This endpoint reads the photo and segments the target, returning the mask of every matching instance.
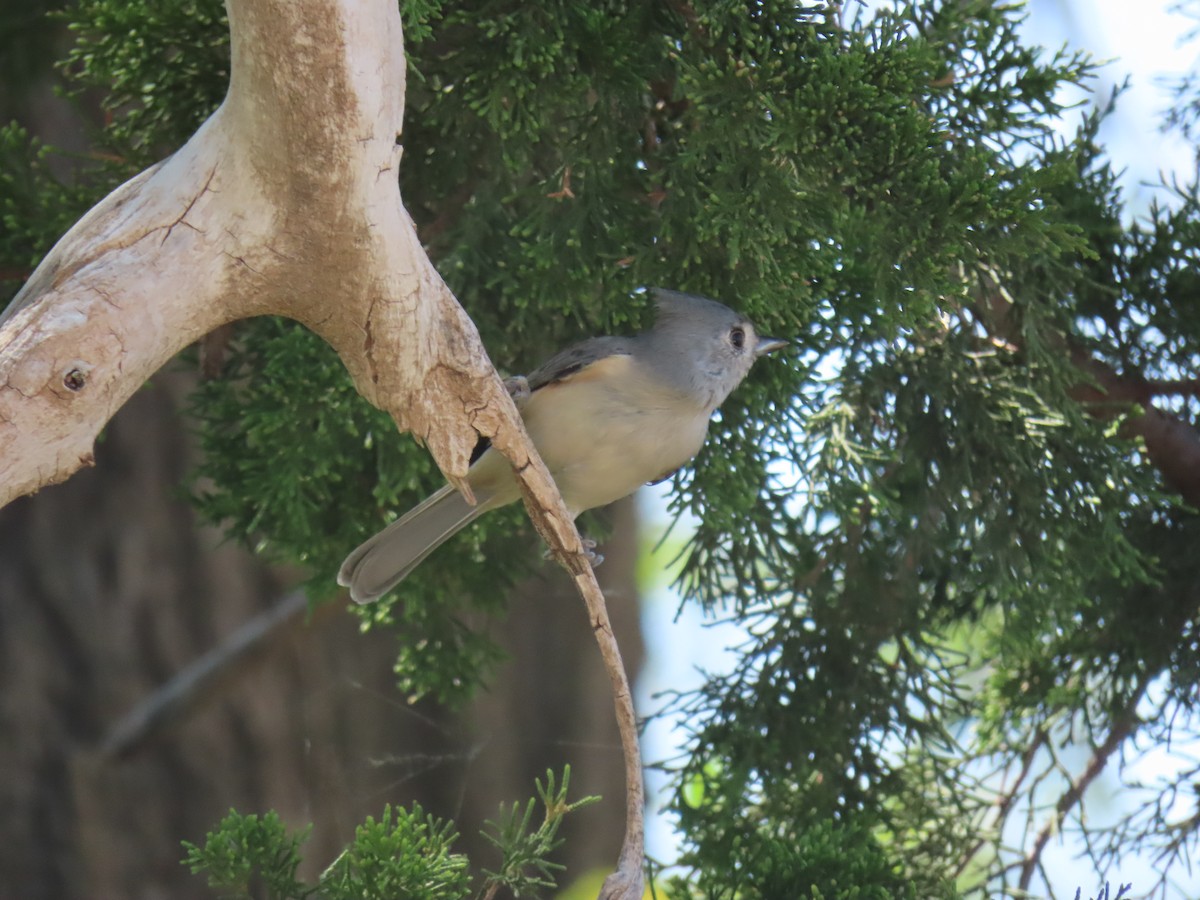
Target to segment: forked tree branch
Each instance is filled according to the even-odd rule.
[[[114,413],[156,370],[182,349],[225,323],[261,314],[295,318],[327,341],[340,356],[360,393],[425,443],[449,481],[469,496],[465,476],[478,435],[486,436],[516,467],[532,520],[584,596],[614,689],[627,772],[627,832],[619,869],[605,884],[601,897],[631,900],[641,897],[642,825],[641,771],[629,688],[600,593],[573,522],[467,317],[426,256],[398,193],[406,71],[401,22],[395,0],[227,0],[231,34],[231,82],[225,101],[179,151],[121,186],[79,221],[50,252],[0,319],[0,504],[68,477],[91,460],[95,436]]]
[[[1034,738],[1022,753],[1020,766],[1010,787],[1001,790],[993,805],[994,812],[989,823],[984,826],[997,834],[1001,833],[1011,811],[1021,793],[1021,789],[1031,772],[1042,748],[1049,740],[1049,734],[1045,728],[1038,728]],[[984,849],[988,842],[987,837],[979,837],[959,859],[953,873],[954,878],[960,878],[971,865],[980,851]]]
[[[1086,791],[1107,766],[1111,758],[1137,729],[1141,722],[1137,710],[1150,681],[1150,675],[1142,677],[1129,699],[1114,718],[1107,737],[1093,752],[1084,769],[1059,798],[1052,813],[1040,830],[1031,849],[1022,862],[1018,886],[1021,892],[1027,891],[1035,874],[1040,870],[1043,853],[1051,838],[1060,831],[1063,822],[1071,811],[1082,802]]]

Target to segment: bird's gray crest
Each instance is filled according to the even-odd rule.
[[[656,327],[670,321],[699,317],[709,320],[715,318],[729,318],[733,320],[739,318],[736,313],[717,301],[701,296],[655,287],[650,289],[657,310]]]

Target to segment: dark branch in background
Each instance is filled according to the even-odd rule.
[[[1130,413],[1132,407],[1141,407],[1141,411],[1130,414],[1121,427],[1121,436],[1127,438],[1140,437],[1145,444],[1147,457],[1169,486],[1191,505],[1200,507],[1200,434],[1187,422],[1158,408],[1152,403],[1154,396],[1193,395],[1200,389],[1200,379],[1161,381],[1147,380],[1139,374],[1120,373],[1107,363],[1097,359],[1064,336],[1061,341],[1073,364],[1083,377],[1070,394],[1095,418],[1106,421]],[[1003,284],[999,273],[985,269],[980,274],[977,298],[980,305],[978,318],[994,338],[1018,349],[1022,346],[1020,332],[1012,314],[1016,303]]]
[[[1200,396],[1200,377],[1190,379],[1164,380],[1147,380],[1144,383],[1149,396]]]
[[[230,680],[241,674],[261,658],[262,651],[308,608],[307,596],[302,589],[287,595],[272,608],[244,624],[224,641],[178,673],[131,711],[111,730],[100,746],[99,754],[102,759],[113,760],[128,757],[196,711],[220,693]],[[326,604],[321,611],[332,610],[337,604]]]
[[[1122,376],[1106,363],[1083,357],[1077,352],[1072,357],[1077,367],[1091,376],[1092,384],[1079,386],[1073,393],[1091,413],[1103,419],[1126,413],[1134,403],[1141,407],[1141,412],[1131,414],[1121,426],[1122,437],[1139,437],[1144,441],[1148,458],[1167,484],[1193,506],[1200,507],[1200,435],[1191,425],[1153,405],[1150,398],[1155,395],[1150,383],[1138,376]]]
[[[1058,335],[1057,344],[1080,376],[1069,395],[1091,416],[1100,421],[1120,421],[1120,437],[1142,439],[1146,457],[1169,487],[1192,505],[1200,507],[1200,433],[1189,422],[1154,405],[1155,397],[1200,397],[1200,378],[1160,380],[1147,379],[1139,372],[1121,372],[1076,343],[1067,335]],[[1137,711],[1151,679],[1161,671],[1161,666],[1148,665],[1126,703],[1114,713],[1107,737],[1093,752],[1085,767],[1058,799],[1048,820],[1041,826],[1027,856],[1005,869],[1019,869],[1019,891],[1027,891],[1036,873],[1042,870],[1043,851],[1053,836],[1060,831],[1063,821],[1082,803],[1086,791],[1116,754],[1144,723]],[[1004,285],[1000,272],[980,270],[971,311],[994,343],[1015,352],[1023,349],[1022,331],[1015,310],[1018,305]],[[1022,760],[1027,760],[1040,747],[1053,752],[1053,748],[1040,732]],[[1005,794],[999,801],[1002,807],[1011,799]]]
[[[227,359],[229,348],[236,331],[236,323],[227,323],[216,328],[201,339],[198,344],[199,364],[202,378],[207,381],[220,377]]]

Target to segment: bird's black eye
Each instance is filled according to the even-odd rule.
[[[740,349],[744,346],[745,340],[745,330],[739,326],[735,326],[730,333],[730,338],[732,345],[736,348]]]

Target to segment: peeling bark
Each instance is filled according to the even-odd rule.
[[[472,407],[500,406],[495,428],[515,419],[471,324],[423,253],[396,186],[405,81],[399,15],[391,5],[310,0],[250,3],[234,0],[229,5],[232,40],[231,85],[224,103],[178,153],[123,185],[66,234],[23,288],[0,325],[0,503],[62,479],[90,460],[90,448],[103,423],[159,367],[182,348],[229,321],[262,314],[286,315],[308,326],[336,348],[361,393],[426,442],[449,479],[460,480],[477,437]],[[469,405],[446,402],[447,380],[434,372],[452,372],[458,395],[472,397]]]

